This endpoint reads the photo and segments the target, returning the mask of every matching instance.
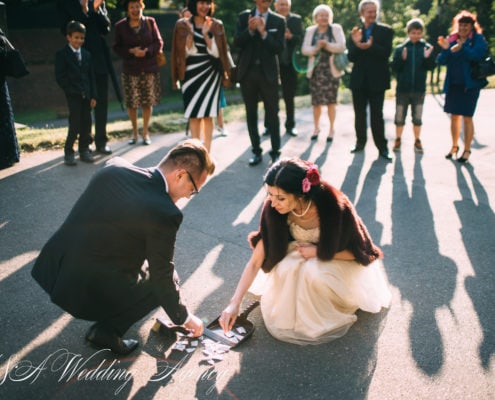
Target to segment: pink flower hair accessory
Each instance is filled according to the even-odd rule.
[[[312,186],[315,186],[320,184],[320,175],[317,167],[315,164],[311,164],[306,172],[306,176],[302,181],[302,193],[306,193],[310,191]]]

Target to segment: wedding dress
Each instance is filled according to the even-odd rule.
[[[379,312],[381,308],[390,306],[391,294],[384,274],[381,260],[377,260],[367,266],[363,266],[354,261],[345,261],[337,260],[323,261],[316,258],[304,259],[296,249],[297,242],[316,243],[319,239],[319,228],[305,229],[292,222],[289,226],[291,234],[295,241],[289,244],[288,255],[267,274],[261,270],[249,290],[252,294],[261,295],[261,310],[266,328],[276,338],[283,341],[299,344],[317,344],[330,341],[343,336],[357,319],[355,312],[359,309],[373,313]]]

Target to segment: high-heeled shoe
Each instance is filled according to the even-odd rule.
[[[317,131],[316,129],[310,139],[313,140],[311,141],[317,140],[319,132],[320,132],[320,129],[317,129]]]
[[[335,133],[334,129],[330,130],[328,135],[326,139],[327,143],[331,143],[333,140]]]
[[[471,151],[469,150],[464,150],[461,157],[457,159],[457,162],[461,163],[465,163],[468,162]],[[466,157],[463,156],[467,153],[469,155]]]
[[[457,158],[457,154],[459,150],[459,146],[452,146],[451,150],[445,157],[446,159],[450,159]]]

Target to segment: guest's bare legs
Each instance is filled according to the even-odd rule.
[[[474,127],[473,118],[471,117],[466,117],[465,115],[464,120],[464,151],[462,155],[462,158],[468,159],[471,151],[471,145],[474,138]]]
[[[223,109],[221,108],[219,108],[218,111],[217,119],[217,123],[218,127],[223,129],[224,125],[223,113]]]
[[[206,149],[210,152],[214,127],[213,117],[206,117],[202,119],[203,121],[204,142]]]
[[[327,111],[329,119],[330,124],[330,128],[329,132],[328,137],[333,138],[335,132],[334,127],[334,125],[336,117],[336,104],[328,104],[327,107]]]
[[[313,105],[313,110],[314,128],[313,137],[317,135],[319,135],[318,134],[320,130],[319,123],[320,123],[321,111],[322,106],[320,105]]]
[[[189,127],[191,134],[192,138],[200,140],[202,124],[202,119],[198,118],[190,118],[189,121]]]
[[[137,141],[138,135],[137,116],[138,113],[136,108],[128,108],[127,110],[130,121],[131,121],[133,133],[133,139]]]
[[[462,116],[458,115],[451,115],[451,126],[452,146],[454,147],[458,147],[458,143],[459,141],[461,128],[462,120]]]
[[[462,116],[453,114],[451,116],[451,131],[452,143],[452,147],[450,151],[446,156],[447,159],[451,159],[455,156],[456,156],[459,148],[458,144],[460,136],[461,127],[462,121]]]
[[[420,138],[421,129],[421,125],[413,125],[413,131],[415,139],[415,140],[419,140]]]
[[[143,127],[143,140],[145,140],[149,139],[149,134],[148,130],[151,117],[152,113],[152,107],[150,106],[148,107],[142,107]]]

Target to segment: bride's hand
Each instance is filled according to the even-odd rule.
[[[222,328],[225,332],[231,331],[239,312],[239,305],[231,303],[223,310],[223,311],[219,319],[219,323]]]
[[[301,256],[306,259],[313,258],[317,257],[317,249],[316,245],[309,243],[298,243],[297,248],[298,251]]]

